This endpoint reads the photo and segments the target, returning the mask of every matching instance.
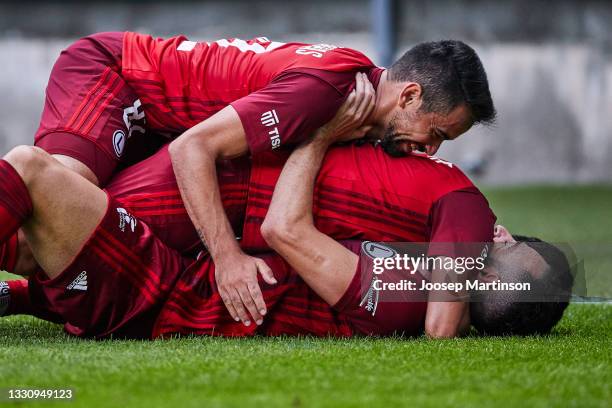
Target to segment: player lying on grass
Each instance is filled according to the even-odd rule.
[[[162,239],[185,252],[197,236],[182,206],[166,150],[118,175],[116,187],[110,186],[108,196],[36,149],[24,147],[12,151],[2,163],[1,193],[2,239],[6,239],[26,219],[25,229],[43,269],[31,278],[29,290],[23,282],[10,282],[8,313],[27,312],[66,323],[67,332],[77,335],[102,337],[110,335],[144,338],[175,333],[234,335],[261,334],[291,334],[340,335],[405,333],[416,334],[422,331],[427,306],[423,299],[381,304],[374,315],[362,304],[357,271],[353,270],[353,283],[333,308],[328,294],[321,293],[325,303],[275,255],[262,255],[272,268],[276,281],[266,272],[266,282],[262,282],[265,300],[270,311],[262,325],[242,326],[223,309],[221,296],[214,281],[214,267],[209,256],[202,256],[195,265],[185,269],[191,261],[163,243]],[[334,148],[330,153],[316,185],[321,197],[315,206],[321,229],[336,236],[423,241],[445,240],[455,232],[458,241],[486,241],[481,234],[493,235],[494,218],[482,196],[456,167],[424,155],[411,155],[403,159],[390,158],[371,145]],[[239,167],[227,165],[220,181],[235,180],[222,190],[227,207],[248,208],[244,239],[255,246],[259,240],[256,209],[266,208],[271,190],[282,164],[277,161],[253,169],[248,203],[245,193],[247,189]],[[539,304],[540,313],[505,307],[509,299],[492,299],[481,304],[482,311],[474,321],[490,332],[546,332],[559,318],[567,302]],[[516,246],[504,256],[507,263],[534,272],[538,280],[562,280],[548,268],[558,256],[552,249],[540,257],[530,248]],[[305,190],[296,191],[296,199],[308,193],[314,173],[311,164],[310,173],[304,174]],[[497,228],[495,240],[510,241],[511,237],[503,228]],[[336,287],[348,284],[342,263]],[[345,241],[344,245],[356,254],[361,242]],[[297,221],[296,231],[313,226]],[[268,238],[274,242],[274,229],[268,224]],[[249,312],[257,319],[258,310],[249,304]],[[446,332],[429,331],[432,336],[450,335]],[[288,171],[300,161],[297,155]],[[437,319],[427,318],[430,325]],[[310,268],[299,273],[310,274]],[[515,275],[501,279],[517,279]],[[54,187],[61,183],[62,191]]]
[[[315,232],[306,206],[283,202],[282,179],[271,214],[279,215],[279,224],[266,224],[266,237],[293,262],[302,262],[302,258],[283,247],[295,245],[293,238],[300,236],[311,238],[322,248],[314,248],[307,242],[302,243],[306,255],[305,263],[296,269],[321,297],[316,295],[277,255],[261,254],[272,270],[277,284],[266,274],[268,282],[262,282],[263,295],[269,309],[264,324],[245,326],[235,321],[225,310],[214,280],[214,266],[207,254],[194,263],[162,243],[148,224],[124,211],[121,204],[35,148],[21,148],[13,151],[0,163],[2,174],[2,221],[4,239],[26,219],[25,230],[46,273],[37,273],[30,282],[29,293],[24,292],[23,282],[12,282],[9,314],[19,312],[18,307],[31,307],[30,311],[42,317],[66,323],[66,330],[74,335],[102,337],[110,336],[146,338],[174,334],[240,335],[263,334],[366,335],[419,334],[425,321],[432,325],[431,308],[423,299],[406,297],[403,302],[378,303],[375,314],[362,303],[361,278],[356,259],[361,247],[360,241],[344,241],[341,246]],[[546,332],[560,317],[567,302],[522,305],[493,297],[472,307],[472,319],[479,329],[493,333],[523,333]],[[549,265],[560,266],[559,254],[552,250],[539,254],[531,247],[519,244],[492,250],[491,256],[499,264],[511,264],[516,269],[500,268],[496,270],[515,271],[509,277],[489,268],[483,279],[499,277],[506,282],[524,279],[518,271],[527,271],[535,281],[563,281],[562,269],[553,269]],[[312,182],[315,173],[307,149],[297,151],[283,177],[304,177],[304,182]],[[312,185],[293,193],[296,203],[312,196]],[[497,228],[495,241],[514,242],[505,230]],[[448,331],[438,332],[435,325],[428,328],[431,336],[449,336]],[[371,146],[336,148],[354,153]],[[391,284],[400,277],[385,274],[381,279]],[[310,251],[315,251],[319,260],[313,264]],[[426,157],[417,157],[425,163],[436,163]],[[59,182],[63,183],[61,193],[54,187]],[[278,212],[278,207],[286,205],[288,209]],[[420,275],[414,275],[417,280],[425,279]],[[404,161],[393,159],[391,163]]]
[[[316,205],[321,229],[339,239],[361,238],[382,241],[439,242],[492,242],[495,217],[489,208],[487,201],[464,174],[451,164],[430,156],[413,154],[402,158],[392,158],[370,145],[333,149],[321,174]],[[182,204],[167,150],[162,150],[159,154],[119,174],[107,187],[108,193],[121,203],[121,207],[148,224],[163,243],[183,253],[190,253],[201,244]],[[242,247],[252,253],[269,250],[259,231],[277,179],[288,154],[279,152],[272,152],[254,157],[250,166],[248,160],[236,160],[232,163],[222,163],[218,167],[224,210],[229,214],[235,235],[242,236]],[[228,302],[232,316],[240,319],[246,324],[262,320],[266,307],[260,294],[251,301],[246,297],[244,308],[241,302]],[[328,124],[324,130],[355,128],[361,124],[349,113],[367,97],[363,91],[348,100],[337,116],[349,118]],[[15,262],[6,257],[3,267],[21,274],[31,274],[31,271],[13,269]],[[229,292],[231,296],[241,296],[239,292]]]
[[[469,304],[469,297],[456,299],[456,294],[450,292],[429,291],[425,317],[425,332],[432,337],[455,337],[466,333],[472,321],[481,332],[494,334],[523,333],[548,333],[561,317],[567,304],[573,281],[565,255],[558,248],[546,243],[528,244],[538,240],[511,236],[505,228],[497,225],[493,241],[497,244],[490,250],[488,266],[479,272],[478,280],[489,282],[500,280],[504,282],[537,282],[546,292],[563,294],[553,302],[521,301],[520,296],[502,292],[487,292],[476,299],[476,303]],[[271,205],[261,228],[264,237],[271,247],[283,257],[315,292],[330,305],[346,302],[347,290],[366,282],[367,289],[372,281],[372,272],[367,276],[359,276],[359,254],[318,230],[314,222],[312,206],[315,180],[329,143],[325,138],[316,138],[295,150],[284,167],[275,189]],[[460,245],[433,249],[438,256],[467,256],[472,249],[467,249],[468,253],[456,252]],[[433,268],[430,277],[431,282],[445,282],[455,272]],[[466,224],[484,215],[458,211],[444,217],[457,217]],[[455,232],[455,238],[465,235],[466,231]],[[457,301],[439,301],[451,297]],[[372,308],[377,311],[381,301]],[[433,219],[434,226],[440,220]],[[462,239],[449,241],[456,243]]]
[[[137,161],[161,143],[152,134],[181,135],[170,147],[180,191],[192,220],[218,266],[217,281],[226,300],[236,291],[241,294],[240,303],[227,304],[230,309],[244,308],[244,302],[260,297],[256,283],[257,272],[263,264],[255,258],[245,255],[236,243],[221,202],[214,163],[220,159],[264,152],[299,143],[332,118],[353,87],[358,91],[366,89],[373,104],[364,103],[357,108],[356,115],[365,117],[362,124],[390,153],[396,155],[415,149],[426,149],[433,154],[443,140],[456,138],[474,124],[492,122],[495,113],[484,68],[473,49],[457,40],[418,44],[404,55],[388,70],[377,67],[360,52],[326,44],[278,43],[262,37],[246,41],[236,39],[197,43],[180,36],[164,40],[136,33],[101,33],[79,40],[61,54],[51,73],[40,127],[36,135],[35,143],[73,170],[99,186],[104,186],[118,167]]]

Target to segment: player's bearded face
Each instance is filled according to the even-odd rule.
[[[423,146],[419,143],[411,140],[409,133],[411,133],[409,129],[405,132],[400,132],[398,129],[400,128],[400,124],[405,123],[407,128],[411,128],[421,115],[415,112],[403,112],[400,119],[399,114],[395,114],[389,123],[380,141],[380,145],[386,153],[393,157],[404,157],[412,151],[417,150],[423,151]],[[413,124],[411,126],[406,124]]]

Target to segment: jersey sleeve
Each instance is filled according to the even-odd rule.
[[[347,322],[357,335],[412,335],[419,334],[422,330],[426,310],[427,300],[426,293],[412,290],[390,291],[381,290],[384,284],[400,285],[408,279],[415,280],[414,285],[418,284],[422,278],[419,274],[411,275],[404,271],[388,270],[378,276],[373,273],[373,259],[361,251],[361,241],[341,241],[342,245],[360,255],[358,264],[353,278],[342,297],[333,307]]]
[[[490,208],[488,202],[482,193],[475,187],[470,187],[448,193],[437,200],[433,205],[429,213],[430,235],[430,246],[428,256],[469,257],[478,257],[482,250],[482,243],[492,242],[496,217]]]
[[[231,103],[241,120],[251,154],[255,154],[276,149],[283,146],[297,144],[311,136],[313,132],[331,119],[344,101],[345,96],[329,83],[313,75],[296,72],[290,72],[281,76],[260,90]]]

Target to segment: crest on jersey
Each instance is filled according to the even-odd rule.
[[[127,139],[125,134],[122,130],[118,130],[114,132],[113,137],[113,147],[116,154],[119,159],[123,154],[125,147]]]
[[[378,242],[364,241],[361,246],[362,253],[373,259],[380,258],[386,258],[393,257],[397,255],[397,251],[393,248]]]

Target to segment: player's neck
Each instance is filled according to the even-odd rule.
[[[388,70],[384,70],[381,76],[376,90],[375,103],[374,109],[368,118],[366,119],[365,124],[375,126],[380,126],[383,122],[388,113],[389,107],[393,105],[388,103],[387,99],[391,94],[390,83],[388,77]]]

